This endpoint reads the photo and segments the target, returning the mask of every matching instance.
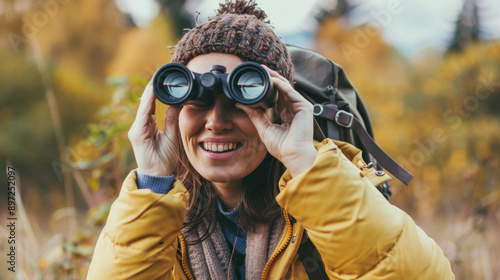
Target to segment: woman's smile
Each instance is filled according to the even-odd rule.
[[[224,153],[226,152],[235,150],[241,147],[242,143],[237,141],[225,141],[222,139],[207,139],[200,143],[200,146],[206,151],[216,153]]]
[[[203,140],[200,144],[200,146],[206,156],[211,159],[218,160],[223,160],[228,159],[237,154],[243,145],[243,143],[237,140],[233,140],[228,138],[208,138]]]

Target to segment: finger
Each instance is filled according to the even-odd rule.
[[[287,81],[284,82],[277,78],[272,78],[273,84],[278,91],[279,95],[277,107],[281,117],[284,122],[289,123],[293,120],[295,113],[299,111],[301,106],[307,106],[308,101],[304,99],[300,96],[298,100],[292,100],[289,95],[295,93],[295,90],[291,87]]]
[[[279,92],[283,93],[289,98],[291,102],[305,102],[309,103],[309,102],[293,88],[288,81],[283,81],[279,78],[275,78],[274,80],[273,78],[273,85],[277,88]]]
[[[280,115],[281,120],[284,122],[286,122],[286,117],[284,114],[285,110],[286,111],[288,103],[288,101],[283,94],[278,96],[277,105],[277,109]]]
[[[278,73],[278,72],[275,71],[266,66],[267,65],[262,64],[263,68],[269,73],[271,77],[277,78],[283,81],[284,82],[289,83],[289,81]]]
[[[290,123],[293,118],[293,112],[291,106],[291,102],[289,98],[284,94],[279,94],[277,105],[277,108],[280,115],[281,119],[284,123]]]
[[[164,131],[165,133],[178,134],[179,128],[179,115],[182,108],[182,106],[169,106],[166,111],[164,119],[164,127],[165,127]]]
[[[155,115],[151,115],[153,114],[149,115],[150,117],[148,125],[149,123],[149,129],[148,134],[150,135],[156,132],[157,128],[157,124]]]
[[[155,108],[154,104],[155,98],[156,100],[155,96],[153,92],[153,88],[151,83],[149,83],[146,87],[140,100],[140,102],[136,118],[137,119],[133,122],[140,126],[146,126],[149,120],[149,116],[153,114]]]
[[[277,78],[275,79],[274,80],[274,85],[278,87],[278,90],[284,92],[288,93],[294,102],[297,101],[304,101],[308,102],[304,97],[297,92],[295,90],[288,80],[282,76],[277,72],[262,64],[262,67],[266,69],[271,76],[273,78]]]
[[[237,103],[234,105],[239,109],[243,110],[249,117],[252,122],[256,128],[262,140],[266,129],[273,124],[272,123],[268,118],[265,113],[266,111],[260,108],[253,108]]]

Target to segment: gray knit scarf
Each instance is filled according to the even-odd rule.
[[[207,280],[211,279],[218,280],[227,279],[232,280],[236,278],[235,266],[231,259],[231,252],[226,240],[218,223],[217,222],[214,232],[207,239],[200,243],[187,246],[187,251],[189,263],[196,280]],[[247,241],[245,263],[245,269],[246,279],[252,280],[261,278],[265,265],[272,255],[281,238],[286,223],[281,215],[271,224],[257,226],[254,233],[251,232],[247,233]],[[184,228],[181,232],[188,243],[199,238],[208,227],[207,221],[203,219],[203,223],[194,230],[188,233]]]

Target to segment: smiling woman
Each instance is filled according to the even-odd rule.
[[[144,91],[136,118],[129,133],[138,167],[126,178],[119,196],[112,206],[107,223],[98,240],[87,279],[308,279],[314,273],[297,252],[301,243],[309,238],[316,246],[325,267],[315,267],[328,277],[334,279],[454,279],[449,263],[435,243],[403,212],[387,202],[366,175],[367,164],[363,162],[360,151],[349,144],[327,139],[320,143],[313,141],[313,106],[293,88],[294,68],[285,45],[265,23],[266,15],[252,0],[223,3],[215,18],[190,30],[178,43],[172,63],[186,75],[180,79],[158,74]],[[267,76],[278,101],[248,104],[231,96],[232,74],[252,62]],[[175,90],[176,86],[187,88],[178,92],[189,97],[172,103],[162,119],[154,117],[155,99],[163,90]],[[269,88],[260,79],[250,82],[243,78],[244,74],[233,74],[239,87]],[[156,122],[164,122],[164,131],[158,130]],[[197,94],[189,95],[191,87],[197,87]]]

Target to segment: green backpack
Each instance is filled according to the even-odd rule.
[[[311,50],[291,45],[286,45],[291,56],[295,68],[294,85],[296,90],[314,105],[315,125],[314,139],[320,141],[326,137],[350,143],[362,150],[364,162],[371,163],[378,170],[384,168],[395,177],[407,185],[412,180],[413,176],[386,153],[375,141],[369,115],[360,95],[349,80],[341,66]],[[390,195],[387,185],[379,189],[388,200]]]
[[[295,68],[294,87],[298,92],[314,105],[315,124],[314,139],[320,141],[326,137],[350,143],[362,151],[364,161],[381,173],[383,167],[395,177],[407,185],[412,180],[413,176],[388,155],[375,141],[369,116],[361,97],[349,80],[341,66],[311,50],[291,45],[286,45],[291,56]],[[298,252],[299,256],[310,279],[328,279],[321,257],[313,243],[309,239],[305,230]],[[386,199],[390,198],[389,182],[386,182],[377,187]]]

